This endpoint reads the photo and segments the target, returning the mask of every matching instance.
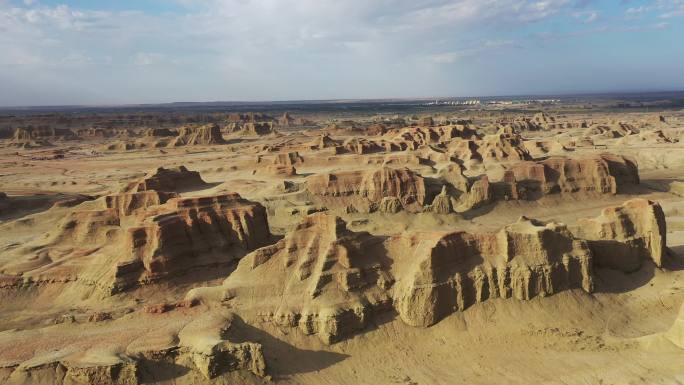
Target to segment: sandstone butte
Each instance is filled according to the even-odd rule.
[[[348,230],[344,221],[328,213],[317,213],[307,217],[280,242],[253,252],[242,259],[237,268],[219,287],[198,288],[190,291],[185,300],[206,303],[218,303],[229,299],[225,306],[251,310],[278,325],[299,329],[306,334],[314,334],[327,343],[334,343],[365,328],[370,316],[395,308],[404,322],[411,326],[428,327],[453,312],[460,311],[491,298],[527,300],[537,296],[548,296],[564,290],[579,289],[591,294],[594,287],[594,265],[622,270],[633,262],[628,254],[610,266],[597,262],[590,241],[576,236],[563,224],[524,218],[494,233],[445,232],[404,234],[386,239]],[[636,229],[632,237],[650,237],[653,231],[664,236],[666,230],[659,204],[636,198],[613,210],[629,209],[633,215],[620,219],[623,225]],[[615,238],[614,251],[640,252],[642,246],[623,238]],[[638,223],[653,223],[654,227],[637,226]],[[647,260],[657,264],[655,253]],[[258,281],[261,276],[272,277],[267,281]]]

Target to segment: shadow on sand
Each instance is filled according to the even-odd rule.
[[[246,323],[237,316],[232,323],[230,340],[237,343],[242,342],[256,342],[262,344],[263,348],[263,353],[266,360],[267,371],[275,378],[302,373],[306,373],[318,371],[326,368],[344,360],[349,356],[345,354],[322,350],[308,350],[298,348],[272,335],[265,331],[252,326]],[[318,338],[314,336],[308,336],[304,338]]]

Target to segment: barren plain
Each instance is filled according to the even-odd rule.
[[[622,384],[684,384],[684,111],[663,107],[623,109],[559,104],[518,108],[426,108],[418,111],[272,112],[213,113],[203,119],[126,120],[115,114],[52,114],[3,117],[0,145],[0,384]]]

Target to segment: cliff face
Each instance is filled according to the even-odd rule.
[[[175,180],[188,171],[181,167],[182,171],[161,169],[129,187],[133,191],[114,194],[80,204],[66,214],[53,231],[25,248],[17,250],[16,262],[5,268],[29,282],[40,284],[47,282],[72,282],[95,287],[108,294],[172,277],[196,269],[207,269],[228,264],[253,250],[272,243],[266,211],[261,204],[242,199],[237,193],[195,198],[182,198],[171,192],[156,191],[150,188],[174,190],[186,179]],[[194,173],[195,179],[202,181],[198,173]]]
[[[369,316],[393,306],[406,324],[425,327],[435,324],[448,315],[493,298],[510,298],[523,301],[539,296],[547,296],[566,290],[579,289],[591,294],[593,290],[594,249],[589,241],[575,237],[565,225],[524,218],[493,233],[440,232],[432,233],[409,233],[387,239],[347,230],[342,220],[327,213],[318,213],[307,217],[284,239],[273,245],[258,249],[242,259],[236,271],[226,279],[221,287],[195,289],[188,294],[187,300],[207,302],[227,297],[230,306],[252,311],[279,325],[300,329],[307,334],[316,334],[327,343],[333,343],[366,326]]]
[[[307,335],[315,334],[326,343],[333,343],[363,328],[374,310],[389,306],[389,299],[384,289],[392,283],[386,274],[381,258],[384,254],[382,247],[382,239],[374,237],[367,233],[355,233],[347,230],[345,222],[339,218],[325,213],[317,213],[307,217],[284,239],[273,245],[257,250],[241,260],[237,269],[226,279],[221,287],[199,289],[189,292],[187,299],[206,301],[215,298],[230,298],[231,306],[254,310],[270,321],[284,327],[298,328]]]
[[[176,192],[181,190],[201,187],[207,185],[198,172],[189,170],[183,166],[172,168],[168,168],[160,167],[147,173],[144,177],[137,181],[130,183],[124,187],[123,192],[137,192],[153,190],[161,192]]]
[[[357,171],[315,175],[307,178],[307,190],[312,200],[316,201],[334,208],[353,206],[359,211],[371,211],[371,207],[379,205],[384,197],[398,197],[405,209],[419,211],[426,203],[426,187],[424,179],[420,176],[407,169],[395,169],[383,167],[374,171]]]
[[[135,320],[123,318],[78,324],[58,324],[38,331],[34,329],[10,330],[0,335],[0,356],[4,357],[0,365],[3,384],[17,385],[34,384],[71,384],[134,385],[158,381],[164,371],[159,366],[177,366],[197,373],[180,383],[216,383],[215,378],[229,372],[241,370],[259,377],[266,376],[266,363],[260,343],[248,341],[232,342],[236,339],[233,325],[237,317],[229,312],[211,312],[195,307],[164,313],[138,313]]]
[[[219,255],[231,255],[234,248],[241,249],[243,253],[266,245],[271,240],[266,217],[266,210],[262,205],[244,200],[237,193],[199,198],[172,198],[164,207],[160,207],[160,213],[147,216],[140,224],[128,229],[125,249],[130,252],[131,261],[140,261],[147,275],[155,278],[202,265],[209,265],[220,261],[227,262]]]
[[[153,190],[145,190],[147,191],[113,194],[104,197],[106,208],[115,210],[118,214],[119,217],[132,215],[149,207],[155,206],[163,204],[171,198],[176,196],[176,194],[171,192],[161,192]]]
[[[626,157],[610,155],[602,155],[597,157],[577,159],[562,157],[554,157],[539,161],[520,162],[515,164],[506,172],[503,182],[509,190],[511,199],[535,199],[541,196],[556,193],[580,193],[617,194],[622,186],[639,183],[639,176],[635,161]]]
[[[216,124],[209,124],[197,127],[193,126],[189,126],[181,127],[176,137],[169,143],[169,147],[192,145],[207,145],[226,144],[221,134],[220,127]]]
[[[383,138],[403,148],[415,149],[423,145],[445,143],[455,138],[468,139],[480,138],[477,132],[466,125],[457,125],[435,126],[427,126],[409,127],[391,130],[383,136]]]
[[[445,145],[449,155],[453,158],[465,162],[470,161],[483,162],[490,162],[494,161],[499,162],[526,160],[530,160],[531,156],[524,145],[522,137],[518,134],[512,131],[500,130],[498,133],[485,136],[481,138],[475,137],[464,139],[455,138]]]
[[[390,250],[409,250],[414,257],[410,266],[402,276],[398,276],[393,296],[395,306],[403,321],[412,326],[429,326],[455,311],[461,311],[474,304],[492,298],[515,298],[519,300],[527,300],[537,295],[546,296],[562,290],[579,288],[590,293],[593,289],[592,272],[592,257],[586,242],[575,239],[564,225],[553,223],[545,223],[523,218],[517,223],[507,226],[498,233],[472,234],[461,232],[441,234],[422,234],[399,238]]]
[[[640,268],[644,260],[652,260],[656,266],[661,267],[667,251],[666,244],[666,236],[667,232],[665,218],[662,208],[658,203],[642,199],[632,199],[620,206],[607,208],[596,218],[579,220],[574,233],[579,237],[589,240],[589,245],[595,256],[596,262],[599,266],[631,272]]]

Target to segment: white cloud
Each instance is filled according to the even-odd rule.
[[[344,92],[363,94],[401,92],[403,84],[416,73],[436,79],[449,78],[454,66],[464,68],[499,51],[516,52],[517,48],[539,42],[535,36],[555,36],[537,32],[550,21],[570,27],[564,38],[570,38],[603,30],[616,30],[616,26],[604,26],[611,18],[601,13],[593,1],[571,0],[175,0],[186,12],[101,11],[95,2],[86,3],[91,9],[64,5],[48,6],[38,2],[0,0],[0,81],[10,78],[19,84],[28,71],[45,70],[45,75],[65,82],[96,83],[125,99],[133,87],[136,95],[145,93],[148,102],[160,98],[191,99],[193,95],[178,95],[180,87],[172,88],[173,84],[186,84],[182,92],[196,92],[196,98],[228,99],[328,97],[344,96]],[[673,17],[682,5],[678,0],[655,0],[647,5],[652,12],[648,25]],[[444,84],[444,80],[424,81],[414,76],[415,84],[427,89],[429,84]],[[634,11],[625,10],[625,14],[649,13],[634,6]],[[580,26],[591,23],[593,28]]]
[[[162,63],[165,59],[165,55],[158,53],[142,52],[138,52],[133,58],[132,62],[137,66],[148,66]]]
[[[644,6],[640,6],[638,7],[632,7],[628,8],[625,12],[626,14],[631,15],[641,14],[647,11],[649,9],[648,8]]]
[[[437,64],[452,64],[463,58],[464,54],[461,52],[446,52],[444,53],[434,54],[429,56],[429,60]]]
[[[585,24],[589,24],[594,22],[598,19],[599,15],[599,12],[595,10],[588,10],[586,11],[582,11],[573,13],[573,17]]]

